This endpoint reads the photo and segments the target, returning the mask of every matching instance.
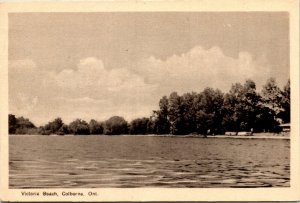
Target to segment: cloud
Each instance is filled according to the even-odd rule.
[[[103,90],[114,92],[126,91],[127,90],[140,89],[145,90],[154,86],[144,83],[144,79],[140,76],[124,68],[114,69],[108,70],[104,67],[103,63],[100,59],[89,57],[91,58],[82,59],[78,65],[77,70],[71,69],[65,69],[59,73],[54,78],[58,86],[74,90],[77,89],[96,88],[100,88]]]
[[[42,82],[41,77],[42,72],[38,70],[36,65],[33,61],[28,59],[20,60],[13,61],[9,63],[9,109],[10,112],[17,112],[21,115],[26,115],[30,112],[35,108],[39,101],[37,91],[41,87],[40,83]]]
[[[55,72],[39,69],[32,60],[13,61],[10,65],[9,77],[10,89],[10,112],[20,115],[36,118],[37,122],[42,123],[38,120],[49,120],[59,116],[66,118],[66,122],[70,122],[73,119],[78,118],[89,119],[93,118],[102,119],[106,119],[114,115],[119,115],[131,119],[135,117],[145,115],[145,112],[150,115],[151,111],[154,107],[152,93],[157,88],[156,85],[145,83],[142,77],[124,68],[107,70],[100,59],[91,57],[80,60],[79,64],[74,69],[65,69],[60,72]],[[33,103],[35,103],[35,107],[33,109]],[[38,103],[33,101],[39,101]]]
[[[100,58],[91,57],[80,60],[77,66],[57,72],[41,69],[30,59],[12,61],[9,65],[9,104],[10,112],[23,116],[27,116],[38,123],[44,123],[60,115],[67,123],[76,118],[104,120],[114,115],[124,116],[128,120],[138,117],[151,115],[152,110],[156,110],[159,99],[164,95],[168,95],[174,91],[181,93],[192,91],[200,92],[206,87],[218,88],[224,91],[228,91],[232,83],[245,81],[245,79],[252,78],[260,87],[270,75],[270,68],[264,60],[254,59],[249,52],[240,52],[236,58],[227,56],[223,52],[218,46],[207,49],[197,46],[187,52],[179,55],[174,55],[163,60],[153,56],[133,62],[130,67],[107,69]]]
[[[262,85],[261,81],[265,82],[265,78],[269,77],[270,71],[269,67],[261,61],[254,60],[250,54],[246,52],[240,52],[237,58],[226,56],[219,47],[213,47],[206,50],[198,45],[186,53],[171,56],[164,60],[159,59],[152,56],[139,62],[138,67],[134,71],[145,78],[145,81],[149,84],[159,84],[163,93],[174,91],[184,92],[189,91],[202,91],[203,88],[208,87],[218,88],[224,91],[228,91],[232,83],[245,81],[245,79],[251,78],[259,83],[260,87]]]
[[[70,98],[60,97],[56,99],[61,102],[63,102],[81,103],[88,104],[100,104],[105,102],[105,100],[99,100],[88,97],[76,98]]]

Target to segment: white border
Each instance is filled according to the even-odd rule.
[[[77,2],[55,2],[51,3],[47,2],[39,3],[8,3],[0,4],[0,82],[1,80],[0,89],[0,156],[1,160],[0,183],[0,196],[2,201],[219,201],[272,201],[294,201],[300,199],[300,181],[299,158],[300,152],[299,148],[300,144],[299,139],[299,26],[299,6],[297,0],[204,0],[179,1],[177,0],[172,1],[163,0],[161,1],[119,1],[91,2],[87,3]],[[106,188],[100,189],[32,189],[28,190],[20,189],[8,189],[8,80],[8,76],[7,72],[8,62],[8,13],[19,12],[107,12],[109,11],[150,11],[224,11],[285,11],[289,12],[290,20],[290,57],[291,91],[292,98],[291,107],[292,118],[291,123],[292,127],[291,142],[291,187],[285,188],[252,188],[236,189],[224,188],[226,189],[214,188],[182,189],[160,188],[142,188],[110,189]],[[29,196],[22,196],[20,191],[37,191],[41,192],[46,191],[54,191],[60,193],[63,191],[83,192],[87,195],[83,197],[72,197],[61,196],[57,197]],[[95,197],[87,196],[88,191],[96,191],[99,195]]]

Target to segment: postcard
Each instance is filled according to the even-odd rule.
[[[0,87],[1,117],[0,138],[1,173],[0,197],[2,201],[231,201],[294,201],[300,199],[300,184],[299,95],[299,15],[298,2],[294,0],[247,1],[241,0],[184,1],[180,0],[168,1],[150,1],[40,2],[31,3],[21,2],[0,4],[0,61],[1,83]]]

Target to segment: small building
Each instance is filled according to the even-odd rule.
[[[241,136],[251,136],[254,134],[252,132],[242,131],[243,132],[238,132],[238,135]]]

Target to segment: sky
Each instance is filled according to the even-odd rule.
[[[285,85],[289,77],[289,17],[287,13],[279,12],[130,12],[104,13],[13,13],[9,15],[9,112],[18,116],[27,117],[37,125],[43,125],[57,117],[61,117],[66,124],[78,118],[88,121],[92,118],[101,121],[115,115],[122,116],[129,121],[137,117],[150,116],[153,110],[158,109],[158,102],[161,97],[175,91],[180,94],[193,91],[200,92],[207,87],[217,88],[225,92],[229,90],[232,84],[238,82],[242,83],[247,79],[255,80],[258,92],[270,77],[274,77],[281,88]]]

